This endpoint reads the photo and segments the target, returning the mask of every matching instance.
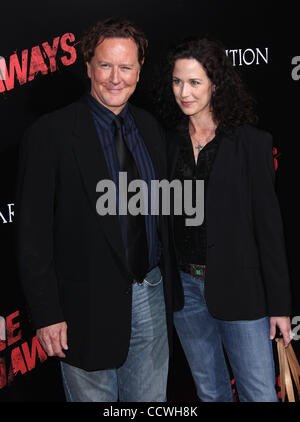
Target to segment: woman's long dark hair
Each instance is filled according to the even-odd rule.
[[[224,47],[220,42],[207,39],[208,38],[190,38],[182,41],[178,44],[168,53],[166,63],[162,68],[161,76],[156,80],[158,81],[155,91],[153,99],[156,105],[156,112],[159,118],[165,126],[172,128],[185,117],[176,102],[172,90],[172,77],[175,61],[178,59],[196,59],[204,68],[209,78],[216,88],[211,100],[212,111],[214,120],[223,128],[230,128],[247,123],[254,124],[258,121],[254,109],[254,100],[246,90],[244,85],[238,73],[234,68],[230,60],[227,56]]]

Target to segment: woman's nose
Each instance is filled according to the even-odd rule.
[[[181,93],[181,97],[183,98],[188,96],[190,92],[188,84],[184,83],[182,84]]]

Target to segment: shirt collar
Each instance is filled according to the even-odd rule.
[[[87,101],[93,115],[97,120],[100,125],[106,129],[110,130],[112,127],[112,123],[116,115],[110,110],[104,106],[99,102],[89,93],[87,95]],[[125,132],[127,132],[131,130],[133,123],[133,118],[131,114],[127,103],[119,114],[123,120]]]
[[[190,140],[189,125],[189,119],[187,118],[183,119],[182,119],[177,126],[177,130],[182,134],[184,138]],[[220,137],[219,135],[221,135],[226,132],[225,131],[219,124],[216,128],[215,132],[215,136],[213,140],[212,144],[215,145],[219,143]],[[212,143],[210,142],[206,145],[208,146]]]

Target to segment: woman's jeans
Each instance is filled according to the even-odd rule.
[[[275,386],[275,375],[272,342],[269,337],[270,326],[268,317],[255,320],[225,321],[213,318],[208,311],[204,297],[204,280],[195,278],[189,274],[181,272],[181,279],[183,284],[185,304],[182,310],[174,313],[174,323],[193,376],[200,401],[221,402],[233,401],[233,396],[230,378],[223,350],[224,345],[235,379],[239,400],[245,402],[273,402],[278,401]]]
[[[162,402],[166,400],[166,392],[169,356],[165,308],[162,277],[159,268],[155,267],[146,277],[142,285],[132,284],[132,319],[130,344],[127,358],[123,365],[119,368],[88,372],[65,363],[61,363],[63,383],[67,401],[74,402],[114,402],[118,401],[125,402]]]

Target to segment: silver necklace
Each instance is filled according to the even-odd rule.
[[[206,138],[200,141],[196,141],[199,143],[195,146],[195,150],[196,149],[198,150],[198,154],[202,148],[205,148],[203,147],[207,144],[203,145],[200,144],[203,143],[207,141],[207,140],[211,135],[213,131],[211,131]]]

